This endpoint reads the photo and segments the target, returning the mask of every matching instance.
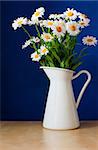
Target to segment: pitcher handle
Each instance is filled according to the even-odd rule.
[[[84,85],[81,90],[79,95],[77,99],[76,106],[77,109],[78,107],[84,92],[86,89],[88,85],[91,80],[91,74],[86,70],[81,70],[81,71],[77,73],[77,74],[72,77],[72,80],[77,78],[78,77],[82,74],[85,73],[87,76],[88,77]]]

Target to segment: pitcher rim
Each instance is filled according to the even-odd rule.
[[[57,67],[52,67],[44,66],[40,66],[40,69],[46,69],[44,68],[49,69],[50,69],[62,71],[67,71],[68,72],[75,73],[75,71],[68,69],[61,68]]]

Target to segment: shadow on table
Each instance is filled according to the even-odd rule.
[[[80,128],[82,129],[87,128],[91,128],[98,127],[98,121],[81,121],[80,125],[81,123]]]

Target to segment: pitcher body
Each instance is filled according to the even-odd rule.
[[[45,112],[43,122],[43,127],[50,129],[61,130],[74,129],[79,127],[80,126],[79,119],[77,111],[77,108],[75,100],[72,86],[72,82],[74,71],[65,69],[57,68],[46,67],[42,67],[47,75],[50,81],[50,85],[47,99]]]

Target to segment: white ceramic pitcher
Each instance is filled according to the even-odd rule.
[[[89,72],[85,70],[82,70],[75,75],[73,77],[74,71],[66,69],[52,67],[48,67],[42,66],[39,68],[42,68],[44,70],[48,77],[50,81],[50,84],[48,96],[46,106],[43,123],[43,127],[50,129],[61,130],[74,129],[79,127],[80,126],[79,119],[78,115],[77,110],[78,107],[83,94],[91,79],[91,76]],[[82,74],[83,73],[85,73],[86,74],[88,78],[83,87],[78,97],[77,102],[75,102],[75,100],[72,85],[72,80],[76,78]]]

